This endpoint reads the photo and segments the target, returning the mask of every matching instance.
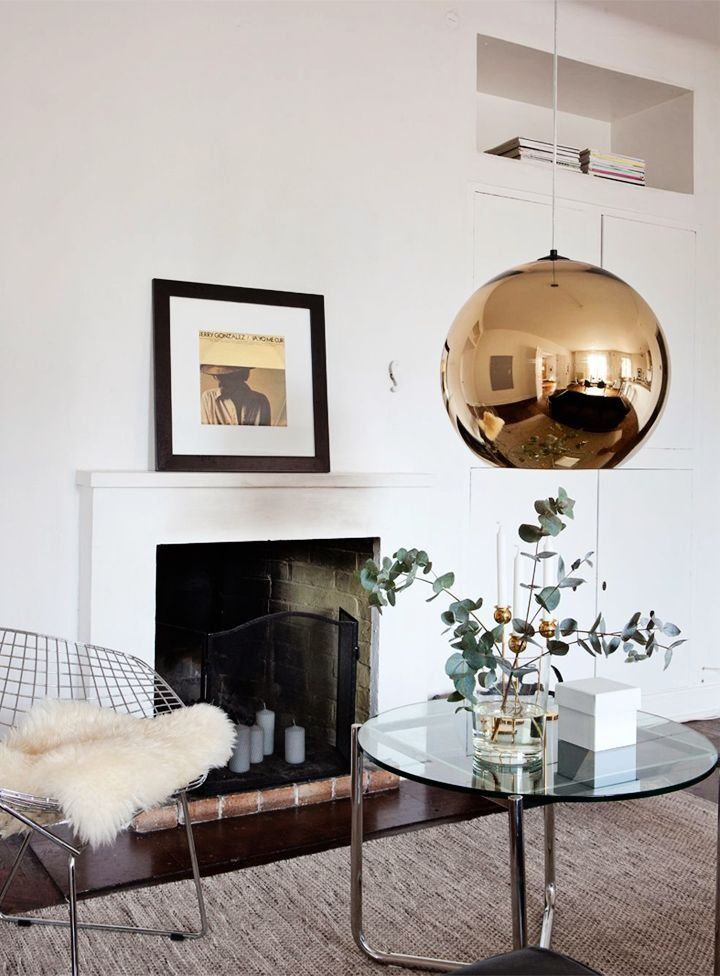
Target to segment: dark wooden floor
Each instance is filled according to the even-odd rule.
[[[194,832],[203,875],[210,875],[349,844],[350,830],[350,800],[340,801],[196,825]],[[189,876],[185,831],[177,829],[142,835],[125,832],[111,848],[84,852],[78,863],[78,890],[85,898],[114,890],[179,879]],[[383,836],[497,812],[498,807],[484,799],[403,781],[399,790],[367,797],[365,804],[365,832],[367,837]],[[67,860],[51,843],[34,839],[8,895],[6,910],[20,912],[63,902],[67,891]],[[20,844],[16,837],[0,843],[0,884]],[[695,794],[716,802],[718,791],[715,775],[689,789]],[[720,720],[692,723],[693,727],[710,738],[720,748]]]

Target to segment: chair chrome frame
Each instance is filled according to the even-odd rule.
[[[0,630],[0,725],[11,729],[20,717],[39,701],[50,698],[72,701],[88,701],[123,713],[149,718],[186,706],[165,681],[145,662],[130,655],[93,645],[75,643],[52,637],[13,630]],[[16,857],[0,889],[0,921],[21,926],[58,926],[70,929],[71,976],[79,976],[78,930],[98,930],[162,936],[178,941],[202,938],[208,927],[199,867],[186,792],[197,787],[204,782],[204,775],[177,792],[182,812],[198,909],[199,927],[189,929],[165,929],[77,921],[76,861],[83,851],[48,828],[66,822],[56,800],[0,788],[0,810],[23,824],[27,829]],[[35,833],[61,849],[68,857],[68,918],[42,918],[4,913],[1,908]],[[49,826],[38,823],[32,816],[58,815]]]
[[[470,962],[412,955],[373,948],[364,935],[362,909],[363,832],[363,751],[358,739],[362,724],[352,725],[351,736],[351,927],[354,940],[363,953],[375,962],[402,967],[447,972],[466,966]],[[523,797],[518,795],[505,800],[493,799],[494,803],[507,809],[509,827],[513,939],[513,949],[523,948],[527,943],[527,924],[523,820],[524,806]],[[550,949],[556,897],[555,862],[555,821],[553,804],[545,804],[544,809],[544,862],[545,874],[544,909],[539,946]]]

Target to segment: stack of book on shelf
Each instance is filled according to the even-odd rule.
[[[552,164],[553,158],[553,143],[521,137],[516,137],[492,149],[487,150],[488,153],[509,158],[519,159],[524,161],[539,162]],[[558,145],[556,163],[563,168],[581,172],[579,149]]]
[[[583,172],[597,177],[635,184],[641,186],[645,186],[645,160],[615,153],[605,153],[587,148],[580,153],[581,166]]]

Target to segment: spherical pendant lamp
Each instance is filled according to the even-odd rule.
[[[461,438],[479,457],[499,466],[525,468],[561,468],[582,469],[612,467],[628,456],[649,433],[661,411],[668,387],[669,371],[666,344],[653,310],[633,288],[611,273],[593,265],[563,258],[553,252],[547,257],[512,269],[487,282],[471,296],[456,316],[445,344],[442,360],[442,387],[446,409]]]
[[[558,77],[557,4],[554,0],[551,250],[548,256],[513,268],[488,281],[470,297],[454,319],[444,347],[441,367],[443,399],[452,423],[466,444],[480,457],[500,467],[590,469],[612,467],[627,457],[647,436],[661,413],[669,383],[668,353],[662,331],[652,309],[636,291],[618,277],[597,266],[560,257],[555,248]]]

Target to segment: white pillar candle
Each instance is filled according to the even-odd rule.
[[[254,764],[262,762],[264,755],[264,734],[262,728],[258,725],[254,725],[249,729],[250,735],[250,762]]]
[[[274,750],[275,713],[266,707],[265,702],[262,702],[263,708],[256,713],[256,724],[260,726],[263,731],[263,750],[265,756],[272,755]]]
[[[285,729],[285,761],[291,764],[302,764],[305,760],[305,732],[304,728],[293,723],[293,724]]]
[[[502,525],[498,524],[496,544],[497,550],[497,606],[502,607],[506,607],[506,564],[505,537]]]
[[[230,770],[236,773],[243,773],[248,771],[250,767],[250,728],[242,724],[236,725],[236,738],[233,753],[228,764]]]
[[[524,619],[525,612],[521,605],[522,601],[521,576],[521,556],[519,548],[516,547],[516,551],[513,568],[513,601],[512,612],[514,618]]]

